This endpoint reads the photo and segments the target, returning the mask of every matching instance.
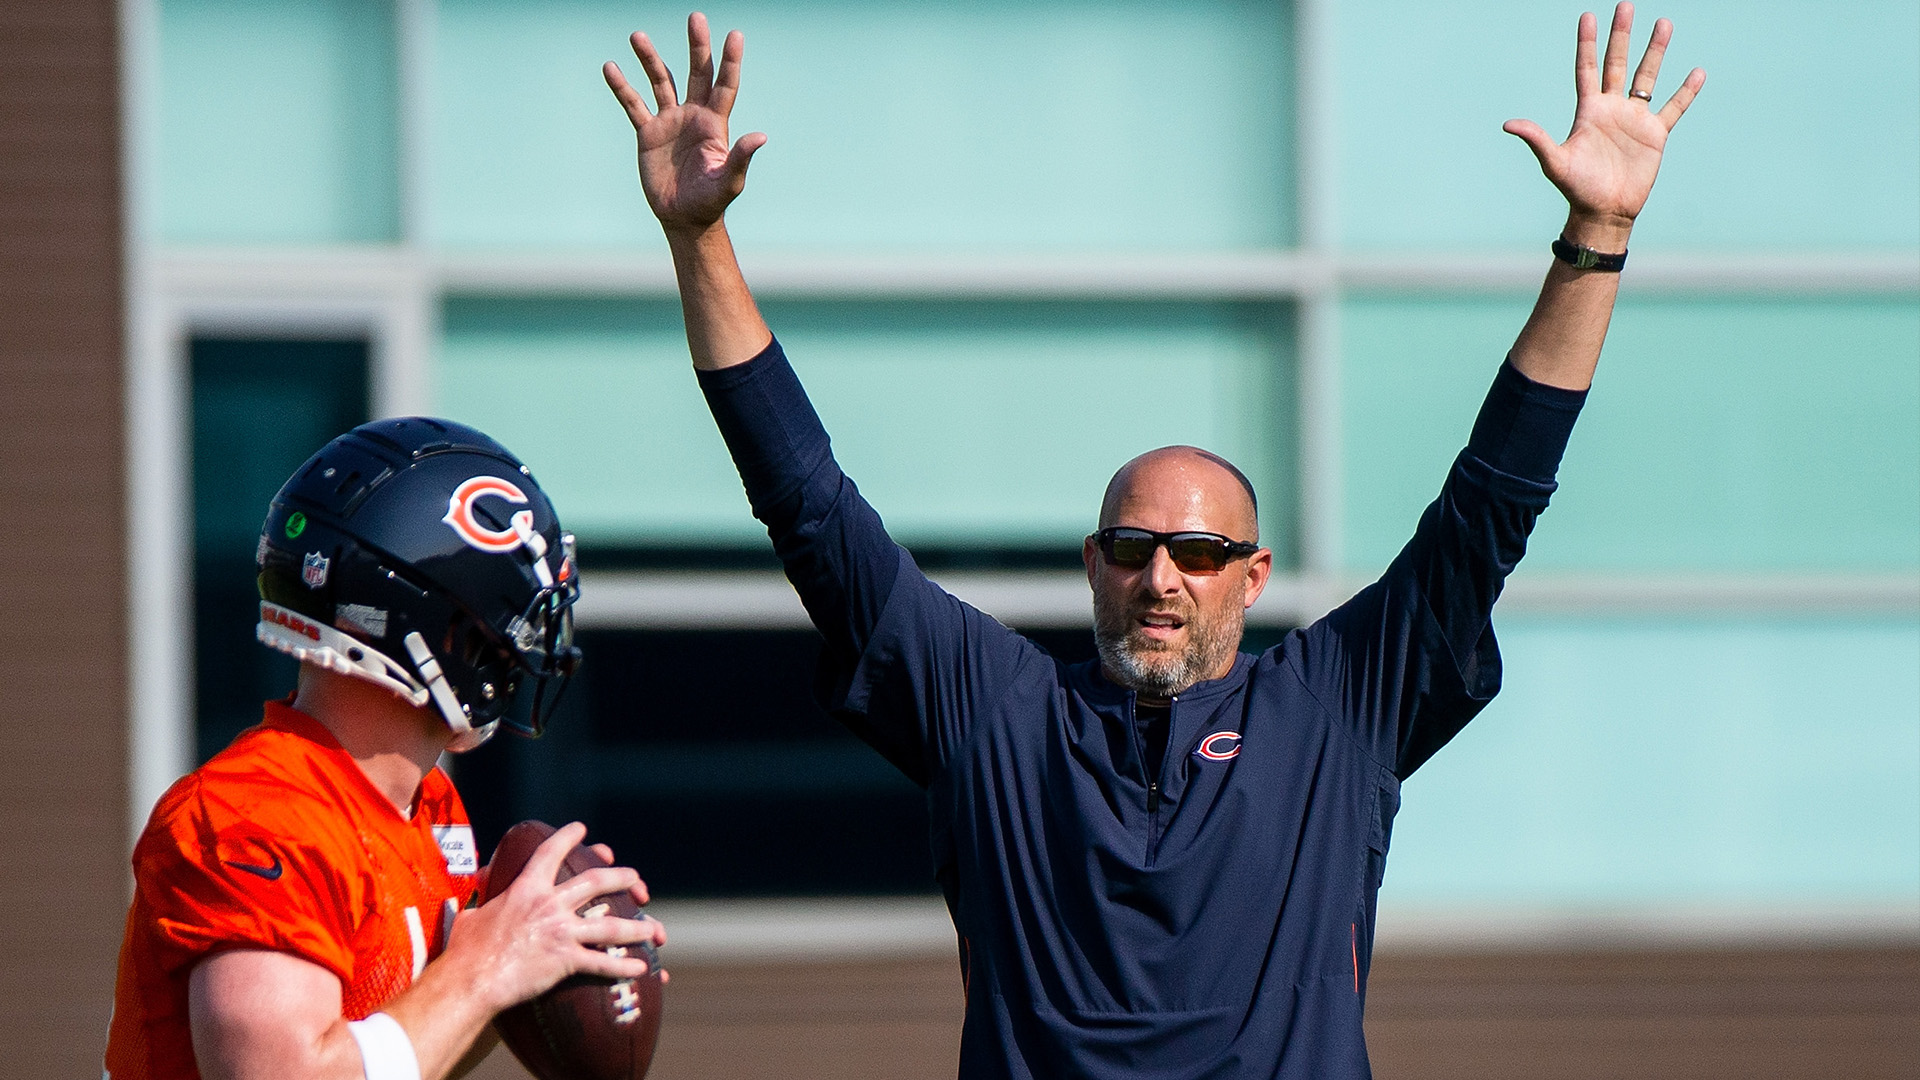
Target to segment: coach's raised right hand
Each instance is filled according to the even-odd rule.
[[[743,191],[750,156],[768,140],[762,132],[746,134],[728,148],[728,118],[738,91],[744,43],[740,31],[727,34],[716,76],[706,18],[696,11],[688,20],[690,62],[685,101],[679,100],[671,72],[645,33],[635,32],[630,42],[651,86],[657,108],[651,112],[640,92],[629,84],[617,64],[608,60],[602,74],[632,122],[637,137],[640,181],[648,203],[669,235],[701,232],[720,220],[728,204]]]

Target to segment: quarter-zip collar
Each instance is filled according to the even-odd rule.
[[[1096,659],[1068,668],[1069,685],[1101,718],[1103,724],[1120,726],[1138,772],[1127,778],[1140,785],[1150,818],[1166,809],[1166,804],[1180,800],[1186,787],[1185,759],[1203,733],[1200,728],[1209,723],[1227,699],[1243,689],[1256,658],[1240,652],[1226,676],[1197,683],[1173,696],[1169,705],[1168,742],[1157,774],[1151,772],[1137,722],[1138,694],[1107,679]],[[1232,727],[1239,728],[1237,716]]]

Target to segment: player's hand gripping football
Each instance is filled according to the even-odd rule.
[[[1629,80],[1628,69],[1633,6],[1622,1],[1614,11],[1603,64],[1597,58],[1597,22],[1592,12],[1580,16],[1576,61],[1577,106],[1572,129],[1565,142],[1556,144],[1535,121],[1521,119],[1509,120],[1502,129],[1524,140],[1536,155],[1546,176],[1568,199],[1573,220],[1591,225],[1595,239],[1603,243],[1605,233],[1615,233],[1622,241],[1647,200],[1656,177],[1668,135],[1706,82],[1705,70],[1695,67],[1662,107],[1654,111],[1651,97],[1672,31],[1670,20],[1658,19],[1640,63]]]
[[[541,843],[511,886],[483,906],[458,915],[447,951],[485,959],[469,973],[475,980],[472,988],[496,1013],[542,993],[570,975],[587,974],[616,979],[636,978],[646,973],[648,964],[637,956],[612,956],[594,946],[664,944],[665,930],[657,920],[580,916],[575,912],[595,896],[630,890],[639,903],[647,902],[646,888],[634,869],[610,866],[586,870],[555,886],[555,879],[565,857],[585,835],[585,827],[577,822],[560,829]]]
[[[742,192],[751,155],[768,140],[762,132],[746,134],[728,148],[728,118],[738,92],[744,43],[740,31],[728,33],[716,75],[706,17],[695,12],[688,19],[690,61],[685,101],[679,99],[671,72],[645,33],[633,33],[630,43],[652,88],[657,110],[650,111],[640,92],[630,85],[616,62],[603,65],[603,77],[626,112],[637,134],[640,182],[650,206],[667,232],[698,232],[717,222],[730,202]]]

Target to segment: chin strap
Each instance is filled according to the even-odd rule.
[[[416,707],[432,702],[455,736],[448,749],[459,754],[487,742],[497,727],[497,720],[475,729],[446,679],[443,671],[418,631],[409,633],[403,641],[420,674],[419,679],[393,659],[353,637],[292,610],[263,600],[256,632],[258,642],[302,661],[342,674],[361,678],[387,689]]]
[[[454,753],[466,752],[489,740],[497,725],[497,721],[475,728],[444,675],[444,671],[418,631],[411,631],[403,638],[403,642],[426,684],[427,691],[456,737],[447,748]]]

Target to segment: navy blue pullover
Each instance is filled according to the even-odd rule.
[[[1497,691],[1501,674],[1490,609],[1555,485],[1552,479],[1584,394],[1534,384],[1505,364],[1439,494],[1381,580],[1260,656],[1240,654],[1227,676],[1195,685],[1174,698],[1157,799],[1151,799],[1132,693],[1105,680],[1096,662],[1068,665],[929,582],[832,458],[828,437],[776,341],[749,363],[699,377],[750,498],[811,618],[826,638],[816,691],[831,712],[927,792],[935,875],[956,925],[966,1000],[959,1073],[966,1078],[1360,1078],[1370,1076],[1361,1023],[1376,908],[1401,781],[1460,730]]]

